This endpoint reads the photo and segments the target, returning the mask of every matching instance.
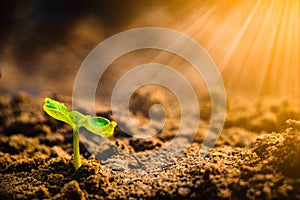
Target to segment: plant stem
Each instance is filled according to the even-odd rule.
[[[74,165],[76,170],[80,168],[81,164],[80,154],[79,143],[79,133],[77,128],[73,128],[73,147],[74,161]]]

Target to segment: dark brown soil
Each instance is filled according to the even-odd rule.
[[[81,144],[82,164],[81,168],[76,172],[73,166],[72,151],[72,131],[70,127],[51,118],[44,113],[42,109],[43,100],[31,97],[25,94],[19,94],[12,96],[0,96],[0,199],[300,199],[300,122],[296,121],[300,115],[288,100],[276,100],[265,99],[260,101],[258,106],[245,102],[238,104],[234,101],[229,102],[227,117],[224,129],[216,145],[209,155],[204,157],[198,156],[209,117],[204,115],[201,120],[201,125],[192,145],[177,158],[166,162],[155,154],[156,150],[163,149],[166,144],[176,136],[177,119],[168,120],[164,129],[153,137],[146,139],[130,137],[117,128],[114,136],[97,148],[98,155],[93,155],[86,150],[87,147]],[[169,147],[175,151],[179,145],[185,145],[187,138],[182,137],[175,140],[174,145]],[[111,113],[101,109],[99,113],[111,118]],[[132,114],[143,120],[147,117],[138,112]],[[63,100],[70,108],[70,99],[55,97],[59,100]],[[126,156],[126,152],[136,155],[130,157]],[[160,161],[162,167],[155,167]]]

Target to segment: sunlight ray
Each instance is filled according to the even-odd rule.
[[[297,5],[296,3],[295,10],[295,29],[294,33],[295,37],[295,41],[294,41],[296,45],[295,50],[295,69],[295,73],[292,74],[294,74],[295,84],[293,88],[294,89],[293,94],[299,98],[300,96],[299,88],[300,86],[300,77],[299,79],[300,73],[300,65],[299,61],[300,49],[300,33],[299,29],[300,23],[300,13],[299,9],[300,5],[300,1],[299,0]]]
[[[251,49],[253,49],[253,41],[255,41],[258,33],[261,28],[262,23],[261,22],[261,15],[258,15],[264,10],[263,8],[267,7],[267,3],[265,1],[260,7],[260,9],[256,11],[258,12],[252,18],[251,22],[249,22],[249,26],[240,40],[240,42],[238,43],[234,52],[230,59],[230,62],[225,65],[229,65],[225,68],[224,68],[223,72],[227,81],[226,85],[231,88],[240,88],[241,91],[245,91],[245,81],[249,75],[246,72],[250,71],[245,66],[250,55]],[[251,65],[253,62],[252,60]]]
[[[278,42],[280,46],[278,46],[277,55],[275,58],[277,62],[275,63],[274,68],[274,77],[271,78],[271,82],[270,83],[268,83],[273,85],[273,90],[277,90],[278,94],[280,94],[284,93],[285,85],[285,84],[276,85],[272,83],[276,83],[277,80],[281,80],[284,83],[286,83],[286,68],[289,61],[288,62],[287,53],[287,47],[286,49],[287,42],[286,31],[288,27],[289,22],[288,13],[289,15],[289,10],[288,1],[285,1],[283,14],[282,15],[282,25],[280,29],[279,28],[280,33],[279,42]]]
[[[231,39],[233,39],[226,36],[231,35],[232,31],[236,28],[240,28],[240,23],[242,26],[242,24],[248,16],[246,11],[239,16],[239,19],[234,22],[236,23],[232,23],[232,19],[233,17],[232,15],[228,15],[223,18],[225,19],[220,20],[216,26],[218,25],[214,33],[209,39],[209,40],[206,45],[206,48],[208,51],[215,48],[216,44],[222,44],[223,48],[226,49],[231,43]],[[236,13],[240,12],[240,10],[244,8],[245,10],[245,6],[242,1],[238,1],[238,4],[231,8],[230,7],[231,13]]]
[[[196,36],[198,32],[203,33],[208,30],[209,30],[209,26],[212,26],[214,17],[218,10],[220,5],[218,4],[220,3],[215,3],[204,15],[200,16],[199,15],[198,13],[196,16],[197,17],[196,21],[192,20],[188,20],[191,21],[192,21],[192,23],[188,28],[184,30],[184,33],[191,36]]]
[[[206,6],[205,9],[196,5],[188,7],[188,16],[184,18],[183,23],[172,23],[175,29],[181,31],[195,39],[207,50],[214,60],[223,75],[226,87],[230,89],[247,92],[257,96],[268,94],[296,94],[300,95],[298,87],[300,83],[299,72],[300,74],[299,57],[300,52],[299,45],[299,17],[300,1],[296,0],[278,1],[243,1],[206,1],[201,4]],[[173,56],[165,59],[171,64],[177,64]],[[195,76],[191,71],[189,76]]]
[[[293,58],[291,50],[293,45],[292,42],[293,42],[292,39],[293,28],[292,24],[293,16],[293,12],[292,8],[294,7],[289,6],[286,11],[287,12],[286,15],[287,19],[286,20],[285,31],[286,33],[284,38],[283,38],[285,41],[284,53],[282,58],[283,60],[283,64],[281,68],[282,80],[282,81],[287,84],[282,84],[281,87],[281,92],[282,94],[286,92],[291,93],[290,87],[293,87],[293,80],[291,76],[291,75],[293,68]]]
[[[271,23],[268,23],[269,26],[264,29],[267,31],[266,37],[270,38],[265,42],[268,42],[268,45],[265,46],[265,59],[263,59],[263,64],[265,67],[265,73],[261,81],[262,87],[260,91],[258,96],[262,96],[265,91],[266,86],[266,82],[268,82],[268,81],[269,75],[272,69],[272,61],[274,53],[277,49],[276,48],[277,43],[276,42],[276,37],[278,33],[278,27],[280,23],[280,20],[277,16],[278,9],[276,9],[274,2],[273,5],[271,16],[271,19],[269,19],[273,21],[272,25]]]
[[[246,68],[250,69],[250,73],[251,77],[256,76],[256,80],[254,83],[253,81],[246,83],[252,85],[254,91],[254,95],[258,96],[260,95],[263,88],[264,81],[267,71],[272,55],[272,50],[274,43],[276,28],[269,23],[272,18],[274,3],[272,0],[268,6],[269,7],[266,13],[266,14],[262,20],[261,26],[254,42],[253,41],[253,46],[250,53],[249,59],[245,65]],[[264,43],[264,51],[259,51],[260,48],[261,50],[261,44]],[[258,72],[257,70],[257,66],[260,66],[260,70]],[[265,41],[265,39],[268,35],[269,39]],[[255,62],[251,62],[251,60],[255,60]]]
[[[272,18],[272,13],[274,5],[273,1],[269,2],[265,1],[266,11],[265,15],[260,13],[255,17],[260,19],[256,20],[261,22],[253,39],[252,38],[253,43],[246,58],[244,58],[244,63],[242,69],[242,78],[243,82],[241,84],[242,88],[247,88],[251,87],[253,94],[257,96],[260,95],[263,85],[263,81],[267,71],[267,66],[269,62],[271,52],[275,35],[275,31],[270,31],[269,23]],[[265,41],[266,36],[269,36],[269,39]],[[262,47],[261,43],[264,43],[264,47]],[[256,77],[254,82],[253,77]]]
[[[281,0],[280,4],[273,8],[275,13],[273,16],[274,18],[273,22],[274,20],[273,30],[274,28],[275,37],[273,41],[273,45],[271,51],[271,58],[268,64],[268,68],[267,73],[264,80],[264,88],[262,92],[262,94],[269,93],[267,92],[272,91],[271,85],[270,84],[272,80],[271,79],[271,78],[274,73],[274,60],[275,54],[278,50],[279,27],[281,26],[281,22],[282,20],[281,16],[277,15],[280,13],[282,16],[283,3]]]
[[[248,28],[250,23],[258,9],[261,2],[259,1],[257,1],[251,12],[243,25],[243,26],[240,30],[235,37],[235,39],[228,50],[224,58],[221,60],[220,65],[220,70],[222,71],[225,67],[229,61],[229,60],[233,54],[235,50],[240,42],[247,29]]]
[[[286,20],[287,19],[286,14],[287,4],[282,1],[280,2],[284,5],[277,4],[277,15],[279,19],[279,23],[276,27],[276,37],[272,54],[272,59],[270,63],[270,67],[267,76],[265,84],[265,89],[264,93],[267,93],[271,91],[279,91],[278,85],[276,84],[271,84],[275,82],[280,74],[280,62],[282,59],[283,48],[284,42],[284,36],[285,32],[284,32]]]
[[[178,30],[190,36],[193,36],[197,34],[196,32],[199,32],[199,27],[201,27],[201,31],[204,35],[205,30],[207,30],[209,29],[205,26],[208,26],[209,23],[206,22],[210,21],[208,19],[212,20],[214,18],[213,17],[219,8],[218,9],[219,4],[213,4],[206,9],[208,10],[203,11],[202,8],[200,13],[199,10],[199,9],[191,14],[189,16],[185,21],[178,26],[178,23],[174,22],[173,22],[169,24],[174,24],[176,25],[171,27],[175,29],[176,30]],[[160,53],[157,53],[157,54],[154,59],[158,59],[164,56],[166,56]],[[173,58],[171,58],[167,61],[172,62]],[[213,24],[213,22],[210,23]]]

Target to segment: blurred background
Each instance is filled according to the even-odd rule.
[[[28,0],[22,1],[0,0],[0,68],[1,72],[0,85],[1,92],[10,93],[25,91],[36,96],[40,96],[46,91],[71,96],[74,79],[83,60],[94,47],[107,38],[122,31],[138,27],[153,26],[169,28],[182,32],[199,42],[209,53],[222,74],[228,96],[233,96],[237,95],[258,97],[267,95],[277,97],[287,96],[298,99],[300,95],[299,87],[300,81],[299,47],[300,1],[296,0],[275,1],[269,0],[261,1],[251,0],[247,1],[239,0],[189,0],[185,1],[173,0],[133,0],[129,1],[121,0],[100,1],[92,0],[88,1],[80,0]],[[115,81],[130,68],[143,63],[156,62],[169,65],[177,69],[193,83],[196,88],[199,84],[200,76],[196,76],[191,66],[183,60],[174,55],[156,50],[141,50],[123,56],[114,62],[102,79],[105,83],[99,84],[100,92],[104,96],[110,93]]]

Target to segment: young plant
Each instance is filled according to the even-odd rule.
[[[52,117],[56,119],[64,122],[70,125],[73,129],[73,144],[74,164],[76,171],[81,165],[79,145],[79,128],[84,127],[91,132],[97,135],[104,137],[108,137],[112,135],[117,124],[114,120],[110,122],[108,119],[101,117],[92,117],[88,115],[85,115],[77,111],[71,111],[69,112],[65,104],[54,100],[49,98],[45,98],[44,102],[45,102],[43,108],[46,113]]]

